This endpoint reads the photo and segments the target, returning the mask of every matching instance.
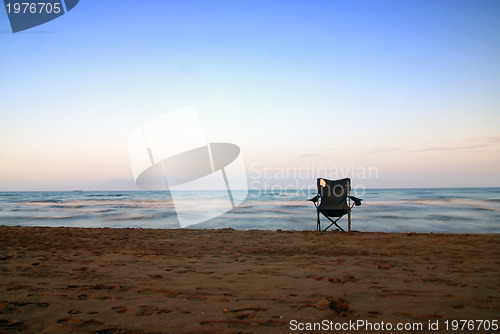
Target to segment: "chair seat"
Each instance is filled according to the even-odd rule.
[[[321,213],[326,216],[331,217],[340,217],[348,213],[350,211],[348,210],[336,210],[328,209],[324,209],[322,210],[317,210]]]

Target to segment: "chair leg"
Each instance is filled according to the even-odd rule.
[[[318,210],[317,211],[317,231],[320,231],[321,230],[320,225],[320,214]]]
[[[348,216],[348,232],[351,232],[351,212],[349,209]]]

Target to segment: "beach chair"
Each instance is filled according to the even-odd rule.
[[[329,180],[322,178],[318,178],[317,183],[318,195],[308,200],[313,202],[317,211],[317,230],[321,231],[320,213],[332,223],[321,232],[326,232],[332,225],[336,226],[338,230],[345,232],[345,230],[337,224],[337,221],[345,215],[348,214],[348,231],[351,232],[351,209],[355,206],[360,206],[362,199],[349,195],[351,188],[349,178],[338,180]]]

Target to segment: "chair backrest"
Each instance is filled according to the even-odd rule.
[[[321,196],[321,202],[318,208],[320,210],[348,210],[349,208],[347,201],[347,196],[349,195],[351,187],[350,186],[350,179],[348,178],[337,180],[329,180],[322,178],[318,178],[317,181],[318,194]]]

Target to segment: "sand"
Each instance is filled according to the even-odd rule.
[[[14,227],[0,226],[0,332],[163,333],[215,332],[220,333],[286,333],[319,323],[335,332],[356,332],[335,330],[350,324],[363,322],[365,327],[357,327],[359,333],[404,333],[410,331],[382,330],[381,323],[393,325],[422,324],[423,328],[415,333],[431,333],[429,325],[438,326],[443,332],[457,333],[462,331],[445,330],[447,320],[450,327],[453,320],[499,320],[500,313],[500,235],[472,235],[365,233],[354,232],[350,234],[288,231],[181,230]],[[468,333],[485,332],[477,329],[479,322],[474,322],[475,330]]]

